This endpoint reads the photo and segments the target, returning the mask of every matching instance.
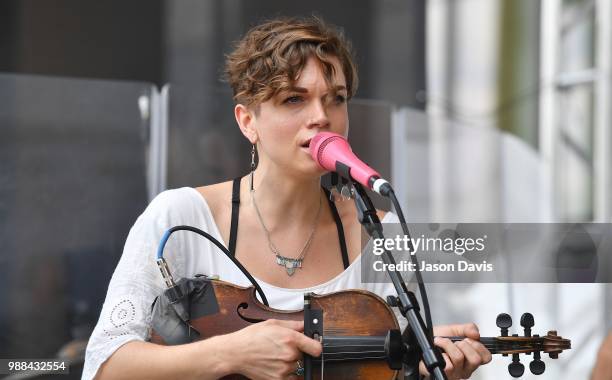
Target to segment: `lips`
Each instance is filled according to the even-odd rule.
[[[301,147],[305,148],[309,148],[311,140],[313,139],[311,138],[308,139],[300,145]]]

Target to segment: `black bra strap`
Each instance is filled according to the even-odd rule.
[[[349,260],[344,231],[342,223],[336,207],[334,202],[331,200],[330,193],[326,188],[323,188],[331,210],[337,229],[339,240],[343,263],[344,269],[347,269],[349,265]]]
[[[229,245],[228,249],[233,256],[235,256],[239,216],[240,196],[240,182],[241,178],[235,178],[233,181],[232,196],[232,214],[230,232]],[[349,260],[343,226],[334,202],[330,198],[330,194],[327,189],[323,188],[327,199],[337,228],[342,258],[344,269],[347,269],[349,265]]]
[[[241,178],[239,177],[233,180],[232,197],[232,212],[230,232],[229,243],[228,249],[232,256],[235,256],[236,245],[239,216],[240,196],[240,184]]]

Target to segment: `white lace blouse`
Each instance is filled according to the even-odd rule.
[[[113,274],[99,319],[88,343],[82,379],[93,379],[101,365],[120,347],[128,342],[136,340],[143,341],[148,339],[151,319],[151,306],[156,296],[160,295],[165,287],[155,261],[158,243],[166,230],[176,225],[190,225],[206,231],[223,243],[222,238],[206,201],[197,190],[187,187],[162,192],[152,201],[130,230],[121,258]],[[218,275],[220,279],[244,286],[251,285],[245,277],[223,253],[205,238],[188,231],[178,231],[171,236],[166,246],[164,254],[175,280],[185,277],[193,277],[197,274]],[[279,288],[257,279],[272,307],[279,309],[301,309],[303,305],[303,294],[307,292],[322,294],[345,289],[364,289],[375,293],[384,298],[388,295],[396,294],[391,283],[361,284],[361,262],[356,258],[348,268],[334,278],[322,284],[308,288],[296,289]],[[388,212],[382,222],[386,223],[397,222],[397,215]],[[403,318],[399,318],[402,329],[406,326]]]

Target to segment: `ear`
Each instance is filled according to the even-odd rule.
[[[240,129],[243,135],[249,140],[251,144],[256,144],[258,139],[257,132],[254,126],[254,118],[255,116],[252,110],[250,110],[245,106],[241,104],[237,104],[234,109],[235,118]]]

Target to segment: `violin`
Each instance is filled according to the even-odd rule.
[[[363,290],[346,290],[323,295],[309,294],[309,309],[322,311],[322,334],[320,339],[323,349],[321,357],[313,359],[313,379],[321,379],[321,371],[326,378],[340,380],[345,379],[358,380],[365,379],[390,380],[396,378],[408,351],[392,349],[403,345],[400,327],[391,306],[393,296],[386,302],[376,294]],[[189,328],[195,331],[196,340],[234,332],[250,325],[270,319],[304,321],[304,310],[287,311],[274,309],[263,304],[257,299],[254,286],[244,287],[218,280],[210,280],[219,311],[189,320]],[[501,337],[481,337],[480,342],[493,354],[512,355],[512,363],[508,366],[511,376],[520,377],[525,368],[518,358],[520,354],[534,355],[529,369],[535,374],[543,374],[545,366],[540,353],[546,353],[555,360],[562,351],[571,348],[570,340],[563,338],[550,330],[546,336],[530,335],[535,320],[531,314],[525,313],[521,319],[521,324],[525,329],[525,336],[507,335],[513,319],[507,314],[500,314],[497,318],[497,325],[501,330]],[[150,341],[159,344],[166,344],[161,335],[153,330]],[[239,375],[231,375],[223,379],[245,379]],[[464,337],[446,337],[453,341],[461,341]]]

